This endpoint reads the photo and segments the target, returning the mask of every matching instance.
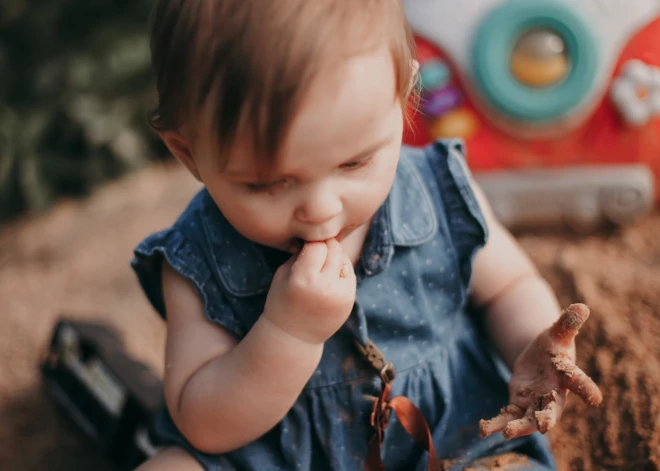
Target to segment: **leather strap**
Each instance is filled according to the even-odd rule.
[[[384,437],[384,433],[389,421],[392,411],[396,414],[399,422],[409,435],[422,445],[429,454],[428,471],[441,471],[441,466],[435,450],[430,430],[424,416],[412,402],[404,396],[397,396],[390,399],[391,384],[396,375],[393,365],[385,361],[385,357],[372,342],[368,341],[365,346],[358,344],[360,349],[374,367],[379,371],[382,382],[381,393],[374,403],[371,416],[371,425],[375,428],[376,432],[370,441],[365,462],[365,471],[386,471],[381,456],[381,447]]]

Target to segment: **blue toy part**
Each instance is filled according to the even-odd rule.
[[[421,84],[424,89],[432,92],[443,88],[447,86],[451,79],[451,73],[449,68],[441,59],[430,59],[422,64],[420,67],[420,72]]]
[[[563,116],[581,104],[582,100],[593,85],[599,69],[600,52],[595,35],[587,20],[569,3],[559,0],[510,0],[493,10],[479,27],[472,49],[472,71],[477,89],[486,100],[498,110],[517,119],[536,121],[547,121]],[[514,77],[510,69],[510,59],[516,43],[523,34],[535,29],[548,29],[559,35],[564,41],[571,65],[568,75],[558,84],[544,89],[534,88],[524,85]]]

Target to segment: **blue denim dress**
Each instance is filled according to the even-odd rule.
[[[506,375],[492,355],[475,314],[467,308],[468,292],[474,255],[487,239],[486,224],[472,191],[460,141],[440,141],[424,149],[403,148],[394,184],[388,198],[373,219],[356,272],[358,278],[357,301],[347,323],[326,342],[322,359],[297,401],[278,425],[250,445],[224,455],[207,455],[194,450],[178,431],[165,407],[157,419],[156,429],[162,441],[184,447],[209,471],[230,470],[362,470],[373,429],[369,423],[374,397],[380,393],[380,378],[356,348],[355,339],[363,343],[369,338],[395,367],[398,374],[392,385],[392,395],[406,395],[420,409],[429,424],[439,458],[457,459],[456,470],[479,458],[512,450],[529,456],[529,469],[546,470],[556,469],[547,441],[538,434],[506,442],[499,433],[486,439],[479,438],[478,420],[495,416],[508,401]],[[161,281],[161,263],[164,258],[176,271],[193,282],[203,299],[207,318],[242,339],[261,314],[274,270],[290,256],[246,240],[227,222],[206,191],[202,190],[172,227],[147,237],[136,249],[132,265],[147,296],[157,311],[165,318]],[[381,453],[387,470],[426,470],[427,454],[401,427],[394,414],[386,431]]]

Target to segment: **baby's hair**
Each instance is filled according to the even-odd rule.
[[[202,112],[211,113],[209,123],[221,155],[227,156],[239,138],[251,144],[251,150],[262,163],[271,164],[279,151],[302,100],[321,67],[328,67],[328,63],[361,53],[386,41],[392,54],[396,78],[396,92],[404,107],[417,93],[411,81],[414,42],[400,0],[157,0],[152,13],[151,36],[152,63],[156,74],[158,105],[149,115],[150,126],[159,131],[177,130],[185,123],[192,133],[200,124],[199,116]]]

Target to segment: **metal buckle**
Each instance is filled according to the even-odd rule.
[[[367,340],[364,346],[358,341],[356,339],[356,345],[362,354],[376,371],[378,372],[381,379],[386,383],[392,382],[396,375],[394,366],[391,362],[387,362],[383,353],[378,349],[374,343],[369,340]]]
[[[389,362],[385,364],[385,365],[380,371],[380,377],[383,382],[387,384],[391,383],[393,381],[396,376],[394,365],[390,362]]]

